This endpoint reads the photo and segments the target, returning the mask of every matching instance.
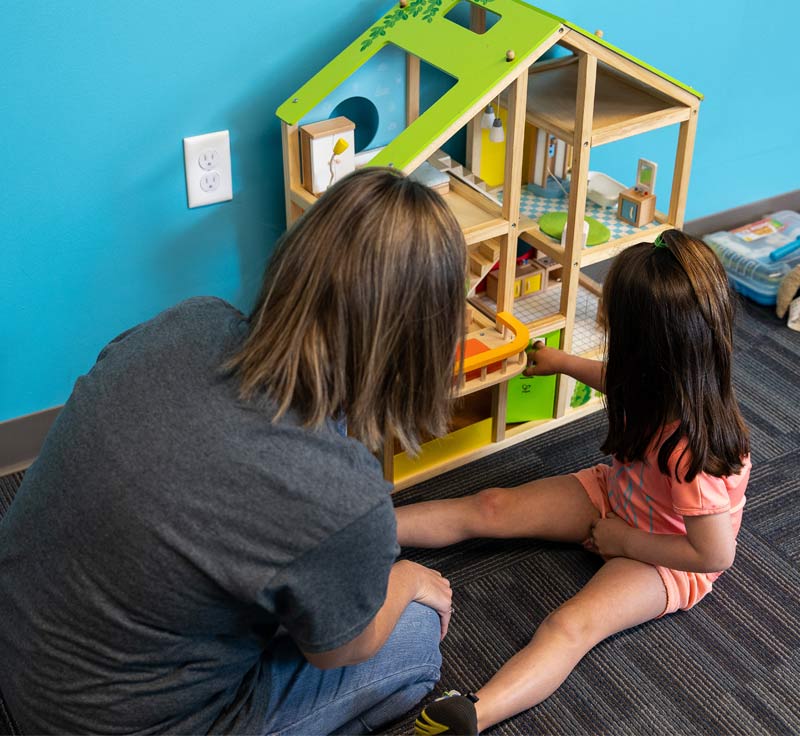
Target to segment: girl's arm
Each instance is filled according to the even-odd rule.
[[[699,516],[685,516],[686,535],[678,534],[654,534],[630,526],[623,520],[610,513],[608,518],[598,520],[593,527],[588,547],[605,557],[623,556],[651,564],[678,570],[707,573],[724,571],[732,565],[735,554],[735,539],[729,512]]]
[[[589,386],[604,393],[605,364],[603,361],[587,359],[567,353],[559,349],[546,347],[541,341],[537,341],[529,355],[529,364],[523,373],[528,376],[549,375],[557,373],[564,373]]]

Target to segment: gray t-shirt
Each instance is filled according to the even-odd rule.
[[[220,364],[241,343],[247,327],[243,315],[220,299],[190,299],[120,336],[102,351],[94,368],[79,380],[0,527],[0,687],[19,726],[26,732],[254,732],[261,726],[270,688],[266,649],[278,626],[284,626],[300,647],[311,652],[331,650],[351,640],[370,622],[384,601],[389,571],[398,551],[392,502],[377,460],[360,443],[337,434],[333,421],[318,431],[304,430],[293,415],[273,425],[269,408],[238,401],[236,379],[220,373]]]

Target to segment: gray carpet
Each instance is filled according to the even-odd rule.
[[[751,430],[753,469],[735,565],[715,586],[714,592],[694,609],[624,632],[602,643],[586,656],[562,687],[544,703],[486,731],[486,735],[625,736],[704,734],[800,734],[800,480],[800,333],[789,331],[767,310],[745,302],[739,310],[735,379],[740,402]],[[441,682],[434,695],[446,689],[476,690],[504,661],[525,644],[546,614],[576,592],[598,568],[597,558],[576,547],[530,541],[473,541],[439,551],[409,550],[406,556],[442,571],[453,582],[456,616],[442,648],[444,662]],[[531,479],[573,471],[604,459],[597,449],[604,437],[605,419],[596,414],[397,494],[397,504],[473,493],[488,485],[515,485]],[[22,475],[0,478],[0,515],[7,509]],[[412,733],[413,712],[384,731],[389,736]]]

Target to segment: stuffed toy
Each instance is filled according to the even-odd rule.
[[[780,284],[777,296],[776,311],[777,316],[782,319],[785,317],[790,304],[793,300],[800,287],[800,265],[796,265],[782,280]]]

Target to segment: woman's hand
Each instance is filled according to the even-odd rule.
[[[614,514],[610,512],[605,519],[597,519],[592,525],[589,537],[583,542],[583,546],[588,550],[608,559],[615,557],[626,556],[624,542],[631,528],[625,521]]]
[[[407,560],[402,560],[394,563],[390,571],[385,603],[362,632],[350,641],[332,650],[325,652],[303,652],[307,660],[318,669],[328,669],[361,663],[375,655],[388,639],[409,603],[416,601],[434,609],[440,617],[441,639],[447,632],[452,612],[452,594],[449,581],[438,572]]]
[[[419,564],[407,560],[403,560],[394,564],[404,566],[406,574],[413,575],[415,586],[414,600],[432,608],[439,614],[441,625],[441,638],[445,638],[453,610],[452,605],[452,592],[449,580],[436,571]]]
[[[558,349],[546,347],[544,343],[540,340],[535,342],[532,348],[528,353],[528,364],[523,373],[527,376],[540,376],[551,375],[563,372],[564,359],[567,354]]]

